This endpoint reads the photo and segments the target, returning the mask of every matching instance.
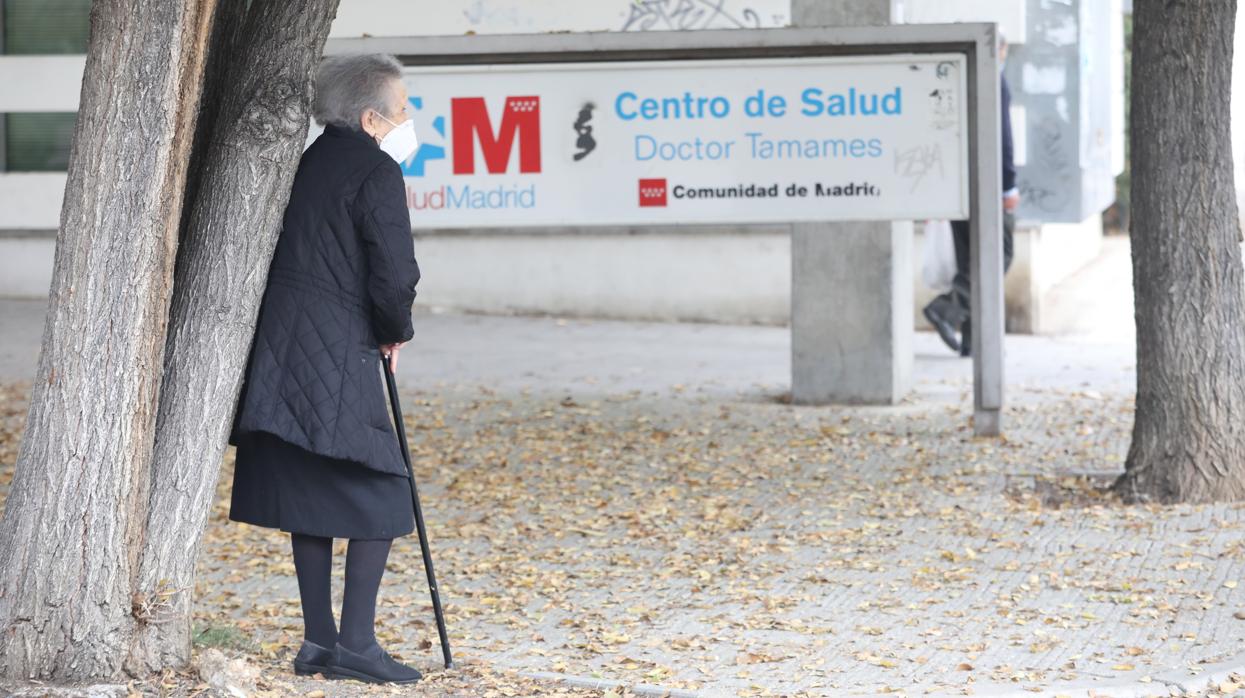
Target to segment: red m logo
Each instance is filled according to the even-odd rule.
[[[488,174],[506,173],[516,136],[519,142],[519,172],[524,173],[537,173],[541,171],[540,148],[539,96],[509,96],[506,100],[498,132],[494,133],[484,99],[479,97],[455,98],[451,101],[452,123],[453,174],[475,174],[475,144],[478,139]]]

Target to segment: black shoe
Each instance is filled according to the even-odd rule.
[[[305,676],[319,673],[328,677],[331,673],[329,667],[333,654],[332,650],[306,640],[305,639],[293,662],[296,675]]]
[[[334,648],[328,669],[335,678],[350,678],[369,683],[387,683],[410,684],[420,680],[423,676],[418,670],[400,663],[395,660],[376,643],[362,653],[355,653],[338,643]]]
[[[961,326],[961,346],[959,350],[961,357],[970,357],[972,354],[972,332],[970,320],[965,320]]]
[[[961,352],[961,344],[957,337],[955,325],[950,315],[953,309],[951,300],[945,295],[940,295],[923,308],[924,315],[938,333],[943,342],[953,351]]]

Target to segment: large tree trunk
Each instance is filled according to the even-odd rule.
[[[214,0],[96,0],[91,13],[91,33],[55,257],[49,309],[28,420],[0,530],[0,676],[73,679],[116,676],[121,666],[132,625],[131,578],[137,568],[165,342],[167,317],[184,184]]]
[[[1137,405],[1135,425],[1126,471],[1114,487],[1130,500],[1167,502],[1245,499],[1245,323],[1242,267],[1229,126],[1236,0],[1136,0],[1134,14],[1131,114],[1132,192],[1132,241],[1137,331]]]
[[[308,127],[313,76],[339,0],[253,0],[239,35],[224,61],[212,60],[208,84],[219,100],[202,166],[178,257],[153,462],[153,482],[136,596],[143,602],[128,669],[137,675],[189,660],[195,563],[214,491],[270,262]]]

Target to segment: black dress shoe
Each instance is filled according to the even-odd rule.
[[[418,670],[400,663],[395,660],[376,643],[362,653],[357,653],[346,648],[338,642],[333,651],[328,670],[337,678],[349,678],[371,683],[392,683],[405,684],[414,683],[421,679],[422,675]]]
[[[961,332],[962,334],[960,352],[960,357],[970,357],[972,353],[972,337],[971,320],[966,319],[961,326]]]
[[[326,676],[330,675],[329,665],[334,651],[309,641],[304,640],[302,645],[293,662],[296,675],[304,676],[319,673]]]
[[[953,317],[955,308],[954,302],[945,294],[935,297],[923,310],[923,314],[938,333],[941,339],[953,352],[961,352],[961,344],[957,336],[956,325]]]

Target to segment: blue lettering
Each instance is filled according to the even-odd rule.
[[[823,107],[821,100],[821,90],[814,88],[808,88],[802,92],[801,98],[805,106],[801,113],[806,116],[817,116],[822,113]]]
[[[758,152],[758,141],[763,134],[759,132],[749,132],[744,135],[749,138],[751,155],[755,159],[768,159],[768,155],[762,157]]]
[[[655,155],[657,150],[657,142],[653,137],[645,135],[637,135],[635,138],[635,154],[636,160],[641,161],[652,159]],[[647,149],[647,151],[642,151],[642,143]]]
[[[882,109],[885,114],[892,115],[897,115],[902,113],[902,88],[897,86],[892,93],[882,98]]]
[[[450,186],[446,188],[446,208],[453,209],[469,208],[470,190],[470,186],[464,185],[456,192],[454,187]]]
[[[841,116],[856,116],[899,115],[903,113],[903,95],[901,87],[896,87],[889,93],[872,93],[860,92],[853,86],[843,93],[825,93],[817,88],[808,88],[802,92],[801,97],[804,107],[801,113],[806,116],[819,116],[823,114],[834,117]]]
[[[708,118],[722,119],[729,115],[731,108],[729,99],[722,96],[698,96],[686,91],[680,96],[654,97],[640,98],[635,92],[628,91],[617,94],[614,104],[615,112],[620,119],[627,121],[638,119],[649,120],[703,119]]]
[[[619,94],[615,101],[615,107],[616,113],[622,120],[632,120],[636,118],[636,114],[633,110],[629,113],[624,112],[623,102],[626,98],[634,101],[638,98],[636,94],[628,91]]]

